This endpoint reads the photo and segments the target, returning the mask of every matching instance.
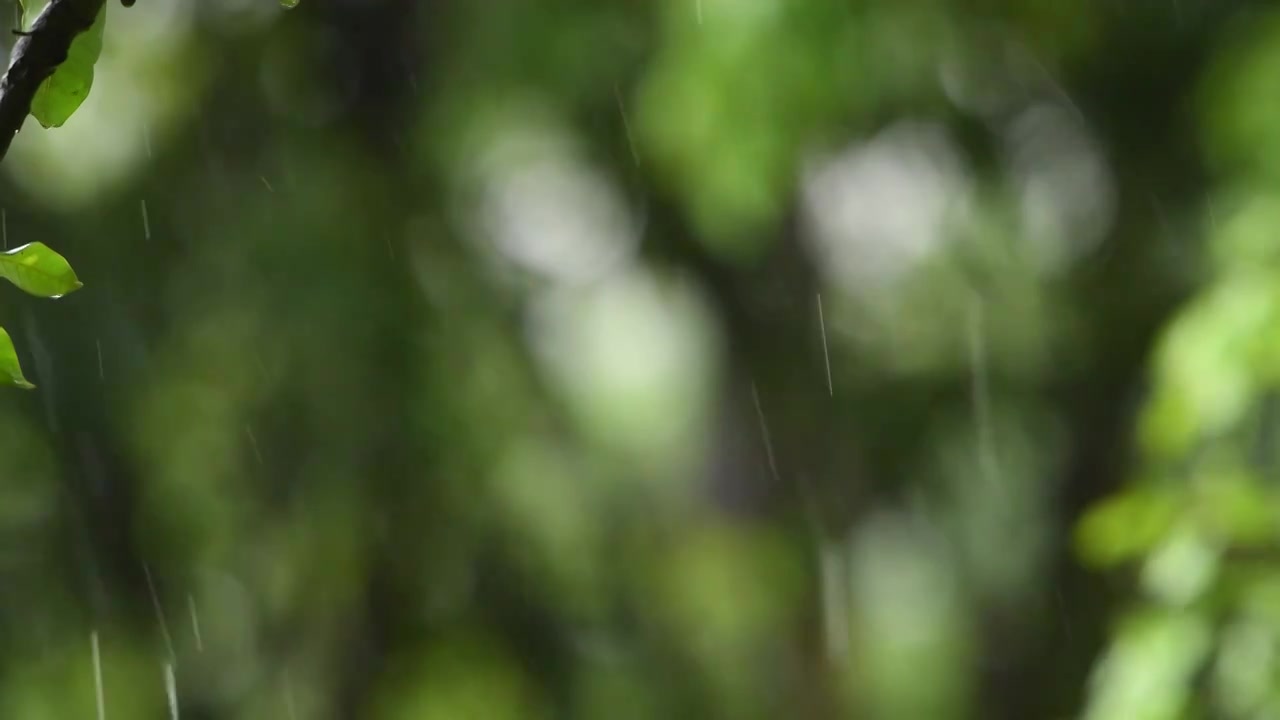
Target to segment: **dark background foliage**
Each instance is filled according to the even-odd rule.
[[[39,390],[0,398],[0,716],[22,718],[88,717],[100,699],[110,717],[250,718],[1268,718],[1279,712],[1280,573],[1273,554],[1280,513],[1274,482],[1274,386],[1280,378],[1280,286],[1274,230],[1280,217],[1280,16],[1271,4],[1196,0],[895,2],[864,0],[310,0],[288,12],[262,0],[144,0],[128,11],[111,6],[95,90],[67,126],[46,132],[29,121],[4,164],[4,243],[47,242],[73,262],[85,288],[52,304],[8,292],[0,311]]]

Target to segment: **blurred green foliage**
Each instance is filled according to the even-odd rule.
[[[25,128],[5,162],[0,224],[4,249],[39,242],[58,248],[86,287],[55,304],[7,293],[0,315],[37,390],[0,399],[0,716],[167,718],[442,718],[919,718],[1262,719],[1280,714],[1280,498],[1276,486],[1280,309],[1275,161],[1280,135],[1280,14],[1258,3],[784,0],[389,0],[280,6],[241,0],[145,2],[112,9],[91,95],[61,129]],[[21,380],[11,343],[0,343],[0,374]]]

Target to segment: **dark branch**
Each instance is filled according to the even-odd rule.
[[[51,0],[34,22],[32,28],[20,37],[15,45],[8,70],[0,81],[0,161],[6,155],[13,139],[29,114],[32,102],[39,87],[67,57],[71,44],[77,35],[91,28],[106,0]]]

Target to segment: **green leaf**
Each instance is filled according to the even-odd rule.
[[[32,102],[31,113],[45,128],[62,126],[80,106],[89,94],[94,78],[94,67],[102,51],[106,12],[105,4],[91,28],[77,36],[70,47],[67,59],[41,84]]]
[[[66,259],[40,242],[34,242],[0,255],[0,276],[8,280],[21,289],[33,295],[49,298],[59,298],[83,286]]]
[[[1088,511],[1077,526],[1076,548],[1084,562],[1095,567],[1110,567],[1136,558],[1154,549],[1174,527],[1182,510],[1184,499],[1178,494],[1169,490],[1150,487],[1136,487],[1104,500]]]
[[[24,376],[17,356],[16,350],[8,333],[0,327],[0,385],[9,385],[24,389],[34,389],[35,385],[29,382]]]

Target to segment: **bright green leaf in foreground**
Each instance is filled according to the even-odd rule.
[[[67,58],[52,75],[42,83],[32,102],[31,113],[45,128],[62,126],[80,106],[89,94],[94,78],[94,67],[102,51],[106,12],[105,4],[92,27],[75,38],[71,46]]]
[[[24,389],[32,389],[36,386],[25,379],[16,352],[15,348],[9,335],[4,329],[0,327],[0,385],[7,385],[14,386]]]
[[[8,280],[21,289],[33,295],[50,298],[58,298],[82,287],[74,271],[66,259],[40,242],[34,242],[4,253],[0,254],[0,276]]]

